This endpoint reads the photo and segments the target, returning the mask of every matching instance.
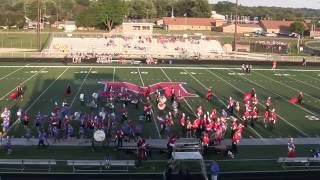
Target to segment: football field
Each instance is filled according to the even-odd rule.
[[[0,98],[1,110],[7,106],[11,107],[12,115],[16,114],[18,108],[23,108],[33,117],[39,112],[50,115],[55,102],[60,103],[65,102],[69,103],[72,112],[89,111],[80,104],[79,95],[83,93],[89,98],[93,92],[102,92],[105,86],[98,82],[126,82],[145,87],[161,82],[177,82],[182,83],[187,92],[198,95],[194,97],[185,97],[181,102],[181,110],[194,120],[196,108],[200,105],[204,106],[204,111],[210,111],[214,106],[220,114],[222,109],[226,109],[227,100],[230,96],[239,101],[243,111],[244,107],[242,102],[243,94],[255,87],[259,100],[258,107],[260,111],[258,124],[254,128],[250,126],[245,130],[244,138],[275,138],[298,137],[319,137],[320,131],[320,69],[280,69],[276,71],[272,71],[267,67],[253,70],[250,74],[243,73],[240,68],[216,67],[193,67],[189,66],[183,67],[135,66],[36,66],[31,65],[23,66],[0,66]],[[142,135],[147,138],[165,138],[160,133],[160,124],[156,117],[159,112],[157,105],[153,103],[154,115],[151,122],[142,122],[143,129]],[[273,129],[265,128],[263,122],[265,99],[270,96],[273,100],[273,105],[277,112],[279,119]],[[19,138],[25,134],[23,126],[15,121],[15,116],[11,121],[10,134]],[[20,83],[25,87],[24,101],[10,100],[9,96]],[[129,118],[137,122],[144,111],[142,106],[137,110],[129,105]],[[301,90],[304,94],[304,103],[299,105],[289,103],[290,98],[296,96]],[[206,91],[211,86],[215,96],[210,103],[205,100]],[[65,97],[64,92],[66,85],[70,84],[72,91],[71,96]],[[179,126],[174,127],[179,131]]]

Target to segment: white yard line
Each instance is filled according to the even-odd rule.
[[[148,69],[185,69],[204,70],[210,69],[215,70],[241,70],[241,68],[234,68],[214,67],[193,67],[173,66],[142,66],[144,65],[138,67]],[[101,69],[108,69],[112,68],[125,69],[137,68],[137,66],[88,66],[84,65],[70,66],[39,66],[31,65],[33,66],[28,66],[26,67],[40,68],[44,67],[47,68],[64,68],[68,67],[73,68],[87,68],[89,67]],[[279,71],[284,71],[303,72],[320,72],[320,69],[316,69],[312,70],[308,69],[277,69],[276,72]],[[254,71],[272,71],[270,67],[270,69],[262,68],[258,68],[253,70]],[[26,66],[0,66],[0,68],[14,67],[21,68],[19,67],[24,67]]]
[[[320,76],[319,74],[318,78],[316,78],[310,75],[306,74],[300,74],[308,78],[314,79],[315,80],[319,82],[320,82]]]
[[[152,112],[153,120],[157,130],[158,136],[160,139],[161,137],[161,136],[159,128],[157,123],[155,119],[154,112],[153,108],[151,108]],[[140,68],[136,68],[138,69],[138,71],[140,78],[141,82],[144,88],[145,85],[140,71]]]
[[[22,69],[25,68],[25,67],[26,66],[22,67],[18,69],[17,69],[14,71],[1,78],[0,79],[1,80],[2,80],[13,74]]]
[[[244,94],[245,92],[235,86],[219,76],[219,75],[216,74],[211,71],[207,70],[208,72],[218,78],[222,81],[224,82],[238,91]],[[311,137],[306,133],[304,132],[294,125],[278,114],[279,118],[281,119],[289,125],[298,131],[302,134],[307,137]],[[264,107],[265,107],[264,105],[259,102],[260,105]]]
[[[296,79],[289,77],[285,77],[294,81],[297,81],[301,83],[316,89],[320,90],[320,88],[312,85],[312,84],[307,83],[298,79]],[[318,98],[313,97],[313,96],[308,94],[304,92],[305,95],[312,97],[312,98],[317,100],[320,101]],[[293,89],[295,89],[294,87]],[[299,91],[300,93],[300,90]]]
[[[68,67],[52,82],[39,96],[38,94],[38,96],[26,110],[28,112],[39,100],[55,83],[56,81],[60,79],[60,77],[70,68]]]
[[[116,68],[114,66],[113,71],[113,83],[115,80]]]
[[[258,74],[265,78],[275,82],[281,85],[284,85],[291,89],[296,90],[294,91],[300,92],[300,90],[294,88],[286,84],[284,84],[271,78],[260,73],[256,73]],[[294,105],[299,108],[315,116],[319,116],[319,114],[311,111],[297,104],[293,104]],[[272,91],[270,92],[272,93],[283,99],[290,104],[291,104],[290,101],[279,94]],[[257,83],[256,83],[253,81],[246,78],[243,79],[245,79],[260,87],[264,89],[266,89],[266,88]],[[309,96],[317,100],[320,100],[316,98],[315,98],[310,95],[306,93],[304,93],[304,94]]]
[[[18,83],[22,85],[23,85],[35,76],[39,74],[39,73],[45,69],[45,67],[41,69],[36,73],[35,73],[27,79],[21,83]],[[15,88],[13,89],[9,92],[0,98],[0,101],[4,99],[6,97],[11,93],[17,89]]]
[[[75,101],[78,96],[78,95],[80,92],[84,84],[87,79],[87,78],[89,75],[92,69],[92,67],[90,67],[90,69],[83,80],[79,88],[78,89],[78,90],[73,99],[70,105],[70,109],[72,107]]]
[[[207,90],[210,89],[204,85],[200,80],[195,77],[189,72],[185,69],[184,70],[185,72],[189,74],[192,78],[198,82],[201,86]],[[256,130],[249,126],[248,127],[261,139],[264,137],[256,131]],[[227,107],[227,106],[224,101],[223,101],[219,98],[216,96],[216,97],[221,104],[226,107]]]
[[[184,97],[183,99],[184,101],[187,105],[191,111],[192,112],[197,116],[198,115],[194,112],[192,107]],[[170,77],[169,77],[165,71],[161,68],[161,70],[166,77],[171,83],[172,81]]]

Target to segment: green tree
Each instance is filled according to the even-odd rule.
[[[99,0],[95,6],[97,7],[98,15],[98,22],[103,24],[109,31],[116,25],[118,25],[122,23],[127,10],[125,2],[120,0]]]
[[[305,26],[304,25],[302,22],[296,21],[297,22],[293,22],[290,26],[290,31],[296,33],[302,34],[305,30]]]
[[[189,17],[209,17],[211,12],[211,8],[207,0],[178,0],[174,5],[174,9],[176,17],[177,16],[184,16],[185,14]]]
[[[157,10],[154,3],[154,0],[131,0],[129,4],[129,12],[128,17],[134,19],[150,19],[155,18],[157,14]]]

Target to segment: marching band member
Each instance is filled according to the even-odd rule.
[[[253,105],[257,105],[258,103],[258,99],[256,94],[255,93],[253,98],[252,96],[251,100]]]
[[[254,127],[256,122],[257,122],[258,118],[258,110],[256,106],[254,106],[253,109],[250,114],[251,116],[251,126]]]
[[[271,113],[270,114],[270,119],[272,124],[275,124],[277,120],[277,115],[275,111],[275,109],[272,109]]]
[[[64,94],[64,96],[69,96],[71,93],[71,88],[70,84],[67,84]]]
[[[272,102],[271,97],[268,97],[266,101],[266,105],[265,105],[266,107],[266,111],[269,111],[272,105]]]
[[[2,111],[1,117],[3,120],[3,131],[4,133],[7,132],[8,128],[9,128],[10,122],[11,111],[6,107],[5,106],[3,113]]]
[[[206,99],[208,102],[211,101],[212,97],[213,97],[213,93],[211,88],[209,88],[206,95]]]
[[[254,89],[253,87],[250,93],[251,94],[251,98],[255,97],[256,95],[255,87]]]
[[[23,96],[24,92],[23,89],[22,84],[19,84],[16,89],[17,94],[17,98],[21,98],[19,99],[23,100]]]
[[[213,107],[212,112],[210,116],[210,118],[212,121],[216,121],[217,119],[217,112],[215,108],[214,109]]]
[[[266,110],[264,114],[264,122],[265,126],[264,124],[265,128],[267,128],[267,124],[269,123],[269,119],[270,115],[269,116],[270,112],[269,110]]]
[[[301,92],[300,91],[297,97],[297,102],[298,104],[302,105],[303,97],[303,93]]]
[[[201,143],[204,148],[208,147],[210,142],[209,136],[208,133],[205,132],[202,137],[201,139]]]
[[[275,71],[277,67],[277,63],[278,62],[274,61],[272,63],[272,70]]]
[[[203,115],[203,109],[201,105],[197,108],[197,116],[200,117]]]
[[[115,137],[117,140],[117,148],[122,147],[123,146],[123,142],[124,132],[123,133],[122,129],[118,129],[116,133],[116,137]]]
[[[191,121],[189,117],[187,117],[187,129],[186,138],[191,138],[192,137],[192,133],[193,123],[192,125]]]
[[[249,111],[245,111],[242,117],[244,121],[245,126],[247,126],[248,122],[251,118],[251,113]]]
[[[293,138],[290,138],[290,141],[288,143],[288,157],[296,157],[295,149],[295,145],[293,141]]]

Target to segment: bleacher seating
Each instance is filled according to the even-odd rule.
[[[36,169],[39,171],[43,171],[42,170],[50,172],[52,167],[56,165],[56,160],[50,159],[9,159],[0,159],[0,169],[5,170],[10,170],[23,171],[28,170],[28,167],[32,168],[33,170]],[[2,165],[6,167],[1,167]],[[43,167],[46,167],[44,170]],[[41,167],[40,169],[38,168]]]
[[[134,167],[135,165],[135,161],[133,160],[112,160],[108,161],[104,160],[67,160],[67,165],[73,167],[73,172],[88,171],[98,172],[121,171],[119,172],[123,171],[127,172],[129,171],[129,167]]]
[[[301,157],[299,157],[291,158],[287,157],[279,157],[277,161],[277,162],[281,164],[282,167],[286,169],[287,168],[309,168],[320,167],[320,158]]]

